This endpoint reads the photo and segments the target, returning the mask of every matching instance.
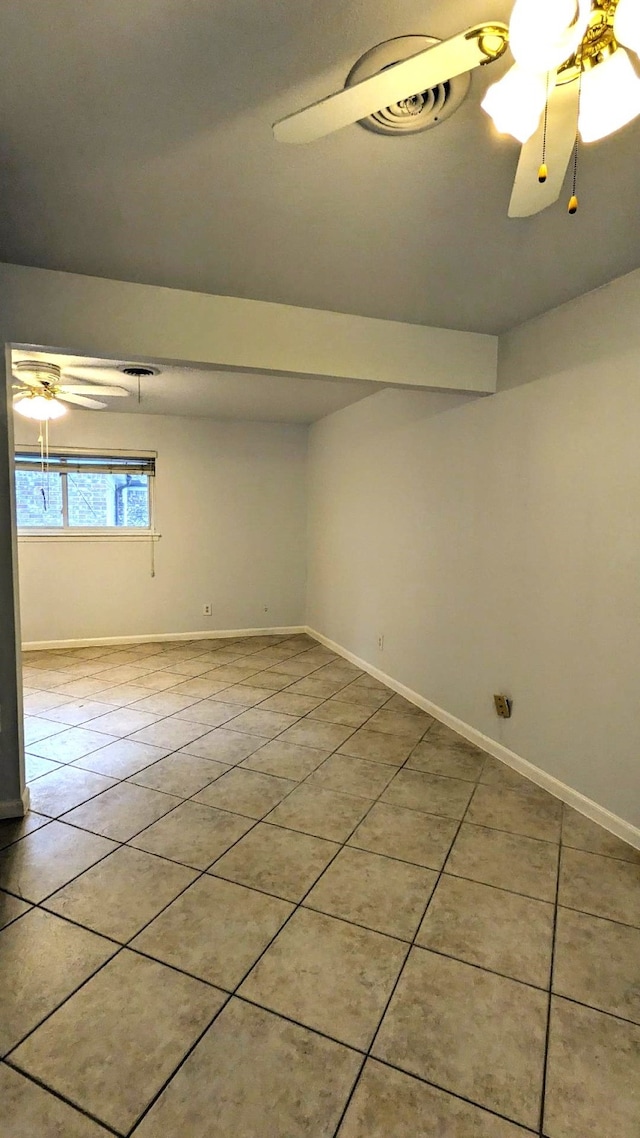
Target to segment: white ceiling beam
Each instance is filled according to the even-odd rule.
[[[486,394],[496,392],[498,337],[249,300],[211,295],[5,264],[0,266],[0,329],[4,342],[42,346],[108,358],[160,360],[229,370],[250,371],[318,378],[367,380],[386,385]]]

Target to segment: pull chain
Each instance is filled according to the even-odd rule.
[[[576,126],[576,132],[573,156],[573,167],[572,194],[568,204],[568,211],[570,215],[575,215],[578,209],[579,203],[577,195],[577,182],[578,162],[579,140],[579,121],[581,94],[582,78],[582,70],[579,77],[578,100]]]
[[[542,154],[542,161],[538,173],[538,181],[543,185],[546,181],[548,176],[548,170],[546,162],[547,137],[548,121],[549,91],[549,77],[550,73],[548,71],[546,79],[546,98],[544,110],[543,135]]]
[[[577,212],[579,203],[578,198],[576,193],[577,183],[578,153],[578,138],[576,137],[574,148],[573,172],[572,187],[572,195],[568,204],[568,210],[569,214],[573,215]]]
[[[47,498],[44,485],[45,479],[45,475],[44,426],[44,422],[41,421],[39,425],[39,431],[38,442],[40,446],[41,478],[41,483],[40,492],[42,496],[44,510],[46,513],[47,507]]]
[[[40,446],[40,455],[42,484],[40,488],[40,492],[43,500],[43,509],[47,512],[50,485],[49,464],[49,422],[46,420],[39,423],[39,431],[38,442]],[[46,479],[46,492],[45,489],[45,477]]]

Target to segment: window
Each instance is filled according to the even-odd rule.
[[[149,533],[152,529],[152,478],[155,473],[155,457],[102,455],[60,450],[50,454],[45,463],[38,452],[18,452],[15,461],[15,479],[18,529],[23,534]]]

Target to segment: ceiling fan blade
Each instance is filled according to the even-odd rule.
[[[575,143],[579,100],[579,82],[575,80],[569,83],[555,86],[549,97],[547,123],[546,160],[548,175],[544,183],[539,182],[538,173],[542,160],[543,147],[544,115],[537,131],[522,148],[518,165],[508,212],[509,217],[527,217],[542,211],[557,200],[561,192]]]
[[[122,376],[118,369],[111,364],[103,365],[92,365],[64,368],[63,375],[63,384],[68,378],[73,382],[76,380],[91,382],[97,381],[102,385],[118,384],[122,382]]]
[[[13,397],[13,401],[14,403],[32,395],[28,390],[19,390]]]
[[[99,395],[112,397],[120,397],[129,396],[130,392],[123,388],[114,386],[82,384],[65,384],[57,385],[57,390],[62,394],[68,393],[77,394],[86,394],[92,396]]]
[[[95,409],[100,409],[105,408],[107,404],[94,399],[79,395],[60,392],[57,398],[62,401],[88,408]]]
[[[20,373],[13,371],[13,378],[17,379],[20,383],[26,384],[30,387],[39,388],[43,386],[43,382],[42,377],[39,377],[35,374],[30,374],[27,372],[22,372]]]
[[[491,33],[502,45],[491,55],[481,46],[488,43],[485,26],[477,26],[385,69],[380,73],[351,86],[281,120],[274,125],[274,135],[278,141],[293,143],[310,142],[366,117],[373,113],[445,82],[499,56],[506,48],[508,32],[505,24],[491,25]]]

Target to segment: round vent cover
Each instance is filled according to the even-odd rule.
[[[442,83],[435,88],[414,93],[409,97],[389,107],[383,108],[366,118],[359,121],[361,125],[380,134],[401,134],[416,133],[432,128],[452,115],[462,103],[469,90],[471,77],[468,73]],[[349,87],[376,74],[393,65],[433,46],[442,41],[432,37],[416,35],[395,38],[381,43],[364,54],[353,67],[344,86]]]
[[[141,378],[159,375],[159,369],[157,368],[144,365],[127,365],[120,368],[123,374],[137,378]]]

